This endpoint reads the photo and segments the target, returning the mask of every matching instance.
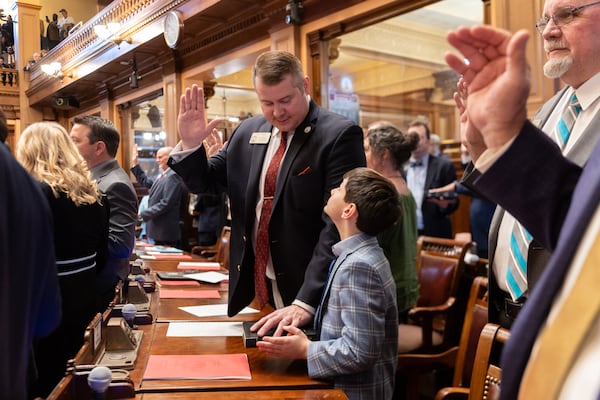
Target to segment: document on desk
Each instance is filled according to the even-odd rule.
[[[211,283],[218,283],[229,279],[228,274],[224,274],[219,272],[213,271],[207,271],[209,272],[204,272],[188,274],[184,274],[187,279],[193,279],[204,282]]]
[[[151,380],[189,379],[212,380],[250,380],[251,376],[248,358],[244,352],[240,354],[222,354],[200,355],[150,355],[147,364],[144,374],[142,379]]]
[[[242,337],[242,322],[170,322],[168,327],[166,336],[177,337],[190,337],[220,336]]]
[[[179,309],[192,314],[198,317],[217,316],[227,316],[227,304],[216,304],[212,305],[188,306],[183,307],[179,307]],[[249,307],[246,307],[239,312],[239,314],[257,313],[260,311]]]
[[[221,267],[220,263],[216,262],[180,262],[177,267],[177,269],[182,270],[190,270],[211,271],[220,271]]]
[[[200,290],[194,289],[190,290],[176,289],[161,289],[158,296],[162,299],[220,299],[221,297],[218,290]]]

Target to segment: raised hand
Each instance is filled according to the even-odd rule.
[[[492,150],[496,150],[514,137],[519,131],[527,117],[526,102],[530,87],[529,76],[529,67],[526,60],[525,49],[529,35],[527,31],[522,30],[513,35],[506,31],[489,26],[461,27],[447,35],[448,42],[458,50],[466,59],[461,58],[454,54],[448,52],[445,57],[447,64],[460,75],[467,86],[468,102],[466,109],[468,120],[481,133],[486,146]],[[470,138],[476,143],[476,138]]]
[[[222,120],[216,119],[207,124],[204,102],[203,90],[195,84],[190,88],[186,88],[185,92],[180,99],[180,108],[178,118],[178,129],[182,145],[182,151],[200,146],[203,142],[211,133]]]

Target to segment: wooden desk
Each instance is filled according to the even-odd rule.
[[[237,400],[338,400],[346,400],[348,399],[344,392],[338,389],[322,389],[314,390],[311,389],[307,390],[273,390],[251,391],[223,392],[200,392],[178,393],[168,393],[169,400],[212,400],[216,399]],[[162,400],[166,397],[164,393],[145,393],[141,395],[141,400]]]
[[[155,355],[216,354],[246,353],[248,356],[252,380],[144,380],[135,390],[139,392],[174,391],[208,391],[231,390],[300,389],[313,389],[330,388],[332,383],[309,379],[305,360],[288,360],[269,357],[264,353],[255,348],[244,348],[242,337],[166,337],[168,324],[156,323],[150,353]]]

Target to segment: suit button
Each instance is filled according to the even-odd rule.
[[[244,242],[246,241],[246,237],[244,234],[242,238]]]
[[[237,267],[238,273],[241,269],[241,267],[238,263]]]

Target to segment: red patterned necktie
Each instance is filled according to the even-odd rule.
[[[280,144],[269,164],[265,177],[263,195],[263,201],[258,228],[256,243],[256,250],[254,272],[255,294],[260,309],[268,302],[269,294],[267,284],[266,269],[269,257],[269,237],[268,230],[274,198],[277,177],[281,161],[286,150],[287,136],[287,132],[281,132],[281,139]]]

